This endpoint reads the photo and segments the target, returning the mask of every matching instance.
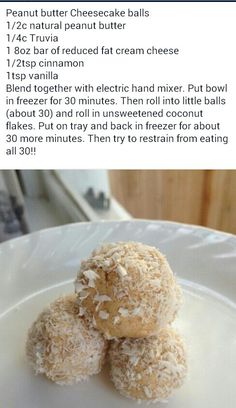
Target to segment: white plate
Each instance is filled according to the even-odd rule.
[[[136,403],[120,396],[111,383],[106,369],[102,374],[92,377],[90,381],[73,386],[60,387],[40,376],[35,377],[26,361],[24,347],[28,328],[44,306],[61,294],[73,291],[73,282],[81,259],[87,257],[91,251],[103,241],[135,240],[156,246],[165,254],[183,286],[185,294],[185,303],[175,324],[186,338],[189,351],[189,374],[185,385],[169,399],[168,408],[236,408],[236,398],[235,376],[236,368],[236,237],[234,236],[198,227],[166,222],[131,221],[125,222],[80,223],[43,231],[4,243],[0,247],[0,408],[102,408],[133,408]]]

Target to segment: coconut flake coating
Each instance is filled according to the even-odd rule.
[[[172,328],[166,328],[159,331],[158,337],[152,337],[140,339],[123,339],[111,341],[109,353],[112,381],[121,394],[129,398],[140,400],[160,401],[165,399],[170,396],[173,391],[182,385],[187,372],[187,368],[185,347],[182,339]]]
[[[173,321],[180,306],[182,297],[181,289],[177,284],[174,276],[166,259],[156,248],[136,242],[120,242],[116,243],[109,243],[94,251],[88,259],[82,262],[75,284],[75,289],[78,295],[78,300],[81,307],[81,313],[92,317],[94,325],[108,338],[131,337],[137,338],[150,336],[156,334],[160,329]]]
[[[105,358],[106,348],[106,341],[100,333],[90,325],[88,321],[79,315],[79,308],[76,302],[76,295],[67,295],[69,296],[60,297],[41,313],[33,324],[29,331],[26,346],[26,354],[36,374],[44,374],[53,381],[61,385],[66,384],[73,384],[85,379],[90,375],[98,373],[100,371]]]

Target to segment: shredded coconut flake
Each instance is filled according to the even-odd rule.
[[[156,288],[160,288],[161,286],[161,279],[152,279],[151,281],[150,279],[150,284],[156,287]]]
[[[131,355],[130,358],[130,363],[135,366],[138,362],[139,361],[139,357],[135,355]]]
[[[113,262],[109,259],[105,259],[107,260],[104,260],[103,265],[106,267],[104,268],[108,268],[111,267],[112,263]]]
[[[129,316],[129,312],[128,309],[124,308],[120,307],[122,308],[119,308],[118,312],[124,317],[128,317]]]
[[[120,321],[120,317],[119,316],[115,316],[113,320],[113,324],[115,325],[119,323]]]
[[[80,291],[78,295],[79,295],[79,297],[81,300],[87,298],[89,296],[89,292],[85,290],[81,291]]]
[[[144,386],[144,391],[147,398],[150,399],[152,397],[152,393],[149,388],[150,387]]]
[[[106,295],[100,295],[96,294],[93,299],[95,303],[96,302],[105,302],[113,300],[108,296]]]
[[[95,280],[95,279],[100,277],[99,276],[94,270],[85,270],[87,271],[83,271],[83,275],[89,279],[90,281],[90,279]]]
[[[76,293],[80,293],[82,291],[86,288],[87,288],[87,285],[82,284],[80,281],[76,281],[78,282],[75,282],[75,291]]]
[[[79,312],[79,316],[84,316],[85,314],[85,309],[82,307],[80,307]]]
[[[141,315],[142,313],[142,309],[140,306],[133,309],[135,310],[132,311],[132,315],[137,316],[137,315]]]
[[[88,286],[94,288],[95,288],[95,282],[96,278],[99,278],[99,276],[94,270],[88,269],[90,270],[83,271],[83,275],[88,279]]]
[[[109,316],[109,315],[110,314],[105,311],[99,311],[99,317],[103,320],[107,320]]]
[[[116,269],[117,272],[120,277],[121,278],[125,277],[127,275],[127,271],[123,266],[119,265],[118,265]]]

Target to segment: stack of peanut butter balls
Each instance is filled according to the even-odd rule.
[[[42,312],[29,330],[26,347],[26,353],[36,374],[42,373],[57,384],[73,384],[100,372],[106,360],[108,359],[111,378],[117,390],[124,396],[137,400],[160,401],[164,400],[183,384],[187,371],[186,351],[182,337],[171,327],[182,302],[182,293],[166,259],[156,248],[136,242],[120,242],[105,244],[93,252],[87,260],[82,261],[75,283],[75,293],[59,298]]]

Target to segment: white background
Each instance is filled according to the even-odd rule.
[[[14,168],[159,168],[167,169],[186,168],[229,168],[235,168],[236,137],[235,131],[236,83],[235,67],[236,3],[147,3],[69,3],[13,3],[1,3],[0,33],[1,37],[0,78],[0,163],[1,169]],[[87,83],[133,83],[137,82],[141,85],[155,83],[160,85],[169,84],[205,83],[221,85],[227,83],[229,88],[227,108],[219,106],[208,108],[207,113],[209,121],[222,121],[224,133],[230,137],[229,145],[217,144],[164,144],[102,144],[38,145],[36,156],[6,156],[4,152],[7,147],[5,140],[5,114],[6,52],[6,23],[5,8],[21,9],[68,9],[72,8],[97,9],[112,9],[116,7],[122,9],[130,8],[137,10],[143,8],[150,11],[150,18],[117,19],[111,18],[105,20],[127,22],[126,30],[83,31],[57,32],[63,39],[63,46],[92,47],[99,45],[118,47],[178,47],[181,51],[179,56],[104,56],[90,56],[85,69],[60,71],[63,85]],[[33,33],[46,35],[50,34],[50,29],[40,32]],[[53,18],[46,21],[57,22],[61,18]],[[79,22],[76,18],[70,18],[71,22]],[[46,46],[44,42],[39,47]],[[87,22],[93,19],[82,21]]]

